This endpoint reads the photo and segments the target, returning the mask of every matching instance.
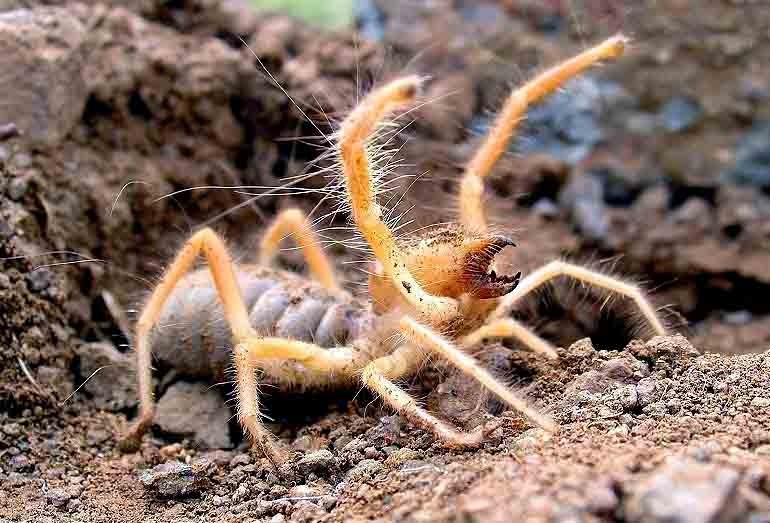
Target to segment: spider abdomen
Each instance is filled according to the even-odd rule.
[[[331,292],[315,282],[284,271],[254,266],[241,266],[235,272],[248,310],[251,324],[259,336],[272,336],[314,343],[326,348],[344,345],[359,337],[373,321],[373,316],[366,306],[346,292]],[[150,341],[155,359],[163,365],[174,369],[178,374],[192,377],[225,379],[232,362],[232,336],[208,270],[201,269],[187,275],[175,288],[164,307]]]

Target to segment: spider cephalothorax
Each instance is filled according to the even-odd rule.
[[[428,413],[394,381],[417,371],[431,353],[445,358],[538,426],[553,432],[557,426],[484,369],[464,351],[488,337],[512,337],[531,349],[555,358],[556,350],[509,314],[521,298],[555,277],[565,276],[633,300],[657,334],[666,332],[654,309],[635,286],[563,261],[553,261],[525,276],[500,274],[495,267],[495,255],[514,243],[506,237],[489,232],[483,207],[484,180],[504,150],[526,108],[597,62],[621,55],[627,40],[618,35],[541,74],[511,94],[489,134],[468,165],[460,183],[458,224],[425,229],[420,235],[397,239],[377,201],[377,175],[368,145],[379,128],[391,115],[412,105],[421,88],[421,78],[407,75],[370,92],[343,122],[337,135],[337,151],[352,219],[377,261],[369,282],[369,301],[364,303],[339,286],[334,271],[303,214],[294,208],[281,213],[263,236],[259,265],[235,265],[221,239],[209,228],[195,233],[185,244],[146,303],[136,327],[135,343],[141,405],[140,415],[124,439],[124,447],[135,447],[152,422],[154,409],[150,369],[153,344],[160,356],[191,374],[221,376],[230,360],[234,364],[239,420],[247,433],[275,463],[282,458],[260,418],[257,370],[263,379],[282,388],[306,390],[361,382],[401,414],[450,446],[477,446],[492,427],[463,433]],[[290,234],[301,248],[313,276],[312,280],[268,267],[281,239]],[[190,273],[199,254],[205,256],[209,267]],[[182,325],[180,330],[153,331],[157,325]],[[226,328],[211,327],[223,316]]]

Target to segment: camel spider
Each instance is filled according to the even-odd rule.
[[[239,421],[252,440],[274,463],[282,461],[271,435],[260,421],[258,369],[262,380],[284,389],[311,390],[360,382],[380,396],[385,403],[450,447],[477,447],[491,430],[489,425],[464,433],[428,413],[394,381],[416,372],[430,353],[443,357],[544,430],[556,431],[556,423],[530,406],[478,364],[465,350],[487,337],[510,337],[549,357],[555,357],[555,348],[508,315],[522,297],[555,277],[565,276],[632,299],[658,335],[666,332],[655,311],[638,287],[563,261],[552,261],[525,277],[498,275],[492,268],[495,256],[513,241],[488,231],[483,208],[484,179],[505,149],[526,108],[598,62],[620,56],[628,40],[618,35],[540,74],[510,95],[490,132],[468,164],[459,187],[459,224],[397,241],[378,204],[368,143],[389,115],[414,103],[422,82],[416,75],[400,78],[370,92],[342,123],[336,144],[354,224],[366,240],[379,264],[369,280],[370,303],[358,300],[339,286],[333,269],[302,212],[294,208],[280,213],[261,240],[259,265],[235,265],[221,238],[209,228],[198,231],[186,242],[143,308],[135,332],[140,414],[123,439],[123,448],[135,448],[152,423],[154,408],[151,374],[151,352],[183,374],[223,379],[232,361],[235,367]],[[314,278],[307,278],[268,267],[282,239],[289,234],[298,243]],[[189,273],[200,253],[207,259],[209,272],[203,268]],[[400,344],[391,349],[385,341],[400,333]],[[214,320],[223,313],[227,326]]]

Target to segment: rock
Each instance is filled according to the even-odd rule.
[[[133,366],[133,362],[129,355],[121,353],[110,343],[97,342],[80,345],[76,350],[80,358],[80,373],[83,380],[89,378],[82,389],[91,395],[96,408],[115,412],[134,407],[137,403],[137,396]]]
[[[82,74],[85,60],[85,29],[69,8],[38,8],[33,10],[19,9],[0,14],[0,90],[4,94],[0,106],[0,124],[14,123],[25,138],[51,146],[60,141],[81,118],[88,94]]]
[[[600,240],[606,237],[609,230],[609,222],[605,207],[602,183],[597,177],[586,175],[578,175],[571,178],[559,194],[559,202],[562,207],[570,212],[571,218],[574,225],[579,232],[588,238],[596,240]]]
[[[50,287],[53,279],[53,277],[50,271],[43,269],[41,270],[36,270],[28,273],[25,277],[29,289],[34,293],[41,293]]]
[[[323,508],[328,512],[332,510],[336,506],[338,502],[338,498],[334,496],[330,495],[326,495],[321,498],[320,502]]]
[[[44,365],[37,368],[37,382],[47,390],[52,391],[55,397],[61,401],[68,397],[73,392],[73,385],[69,370],[57,367]]]
[[[34,462],[30,458],[23,454],[16,454],[6,461],[9,466],[11,470],[19,472],[31,470],[34,466]]]
[[[347,481],[354,483],[363,481],[368,478],[372,478],[379,473],[384,470],[383,464],[378,461],[369,459],[365,459],[360,462],[352,469],[347,473]]]
[[[385,24],[385,16],[377,5],[376,0],[357,0],[354,4],[356,23],[359,33],[365,38],[374,41],[380,41],[384,38]]]
[[[609,108],[627,97],[619,85],[608,81],[599,81],[593,78],[585,76],[569,82],[565,89],[548,98],[544,102],[529,110],[520,142],[522,153],[544,152],[573,166],[585,159],[605,137],[602,121]]]
[[[751,312],[747,310],[741,310],[737,311],[727,312],[723,314],[723,318],[724,322],[730,325],[745,325],[751,322],[753,318],[753,316]]]
[[[559,213],[559,209],[557,205],[551,200],[547,198],[541,198],[533,205],[532,210],[535,214],[544,218],[551,219],[557,217]]]
[[[725,181],[741,185],[750,185],[765,189],[770,188],[770,121],[765,121],[754,125],[738,144],[735,154],[735,164],[733,168],[723,173],[721,178]]]
[[[190,437],[199,445],[213,449],[224,449],[233,447],[229,434],[228,422],[230,417],[230,411],[217,391],[202,383],[178,382],[171,386],[158,402],[155,421],[162,431],[179,436]]]
[[[158,465],[141,473],[139,479],[144,486],[160,497],[177,498],[197,495],[208,485],[208,480],[202,475],[195,472],[191,466],[177,461],[173,461]]]
[[[111,437],[107,431],[100,429],[89,429],[86,435],[86,441],[90,447],[100,445],[106,441]]]
[[[688,97],[675,97],[664,105],[659,114],[660,121],[663,128],[670,132],[675,133],[683,132],[695,127],[702,117],[703,111],[697,100],[692,99]]]
[[[59,488],[55,488],[48,491],[45,495],[45,499],[50,503],[56,507],[61,508],[65,507],[72,497],[68,491],[64,489]]]
[[[640,380],[636,387],[636,391],[637,393],[639,406],[644,407],[654,402],[657,398],[655,394],[657,386],[656,380],[651,377]]]
[[[333,464],[334,462],[334,455],[328,450],[320,450],[307,454],[299,460],[296,466],[299,474],[304,476],[312,472],[320,474],[326,473]]]
[[[297,498],[316,497],[320,496],[320,490],[305,484],[297,485],[289,489],[288,493],[290,497]]]
[[[292,522],[313,523],[319,520],[326,512],[318,505],[308,500],[301,500],[295,503],[294,510],[290,518],[291,523]]]
[[[7,423],[2,426],[2,432],[9,436],[14,437],[20,435],[22,431],[21,426],[17,423],[11,422],[13,423]]]
[[[741,498],[737,493],[740,475],[737,471],[725,467],[682,460],[674,460],[658,468],[646,479],[630,486],[629,495],[625,496],[623,507],[628,523],[640,522],[651,523],[657,522],[674,523],[708,523],[733,521],[733,517],[741,508]]]

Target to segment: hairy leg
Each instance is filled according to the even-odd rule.
[[[489,432],[495,429],[497,425],[488,425],[484,427],[480,427],[471,432],[463,432],[458,430],[432,415],[419,405],[416,400],[392,381],[415,372],[425,359],[424,351],[411,345],[402,345],[389,355],[374,360],[363,369],[362,378],[364,385],[379,395],[382,400],[407,419],[419,427],[433,434],[447,446],[461,448],[471,448],[479,446],[483,441]]]
[[[581,266],[562,261],[556,260],[545,265],[525,277],[513,291],[503,297],[492,315],[494,319],[506,318],[510,313],[516,302],[547,282],[561,276],[569,277],[588,285],[598,287],[633,300],[646,320],[651,326],[657,335],[666,335],[666,330],[658,316],[655,309],[638,287],[615,278],[593,271]]]
[[[368,142],[388,115],[414,101],[421,83],[417,76],[409,76],[389,83],[369,93],[342,123],[339,134],[339,151],[354,220],[358,228],[383,266],[384,271],[404,298],[422,315],[430,319],[431,323],[440,323],[455,317],[459,313],[456,300],[430,295],[416,280],[406,267],[406,258],[387,223],[383,220],[382,211],[376,200],[376,191],[369,152],[367,148]]]
[[[463,348],[470,348],[476,346],[486,338],[514,338],[531,350],[552,359],[558,358],[555,348],[549,343],[538,336],[528,327],[511,318],[496,319],[472,332],[463,337],[460,342]]]
[[[152,361],[149,340],[150,331],[155,325],[166,301],[178,282],[193,266],[199,254],[203,254],[206,258],[219,296],[223,304],[225,317],[236,339],[248,337],[252,332],[247,311],[239,288],[236,281],[232,260],[222,240],[210,229],[206,228],[194,234],[185,244],[167,270],[145,305],[137,322],[135,334],[135,345],[140,406],[139,416],[122,439],[121,447],[128,451],[138,448],[142,436],[152,424],[154,413],[154,404],[151,371]]]
[[[519,397],[512,391],[496,379],[487,371],[481,367],[475,359],[465,353],[439,334],[408,317],[402,317],[400,324],[400,329],[402,333],[410,343],[431,351],[442,356],[459,369],[479,381],[485,388],[493,393],[506,403],[524,415],[531,421],[542,428],[550,432],[555,432],[558,428],[554,421],[529,406],[526,401]]]
[[[306,368],[322,371],[329,374],[331,378],[334,374],[353,375],[354,371],[352,367],[354,359],[351,349],[344,347],[326,349],[313,344],[289,339],[269,337],[267,338],[251,337],[238,344],[235,350],[236,379],[238,390],[238,419],[244,429],[252,439],[254,445],[258,446],[269,460],[275,465],[282,463],[284,458],[274,445],[272,434],[267,431],[260,421],[258,386],[256,372],[266,359],[297,360]]]
[[[617,58],[623,53],[627,40],[624,36],[617,35],[590,49],[543,72],[511,94],[505,104],[485,140],[467,166],[460,186],[459,201],[461,223],[478,232],[486,232],[487,227],[482,198],[484,189],[483,180],[507,148],[513,132],[529,106],[556,90],[569,80],[601,61]]]
[[[250,325],[248,313],[235,277],[232,260],[222,240],[210,229],[203,229],[190,238],[169,267],[160,284],[156,287],[142,312],[136,328],[137,368],[140,398],[140,414],[121,442],[122,448],[129,450],[137,448],[142,436],[151,426],[154,414],[154,405],[151,376],[151,348],[149,344],[149,333],[156,323],[164,304],[178,282],[192,267],[199,253],[205,256],[224,310],[226,320],[231,329],[236,346],[235,357],[239,404],[239,420],[253,440],[273,463],[279,462],[281,457],[272,442],[271,435],[260,422],[258,392],[256,373],[260,359],[274,358],[299,360],[307,367],[326,371],[352,373],[351,365],[352,357],[350,351],[344,348],[328,350],[310,344],[277,338],[260,338]]]
[[[331,264],[320,245],[318,238],[307,222],[307,218],[302,211],[296,208],[291,208],[285,210],[278,215],[262,237],[260,248],[260,264],[268,266],[277,251],[281,241],[289,235],[293,238],[301,250],[314,277],[325,287],[332,290],[338,289],[338,284]]]

